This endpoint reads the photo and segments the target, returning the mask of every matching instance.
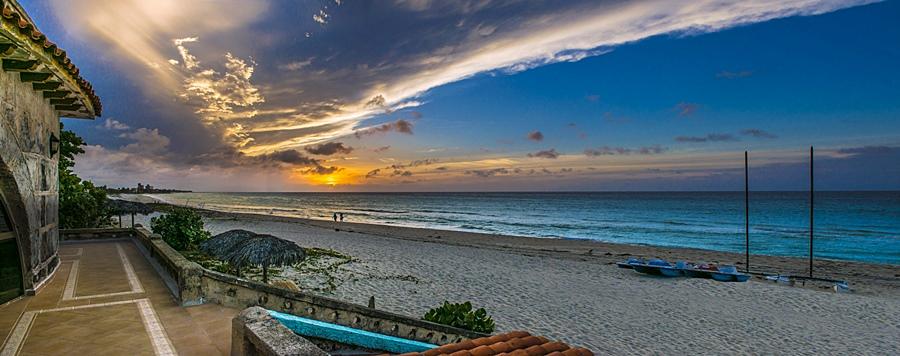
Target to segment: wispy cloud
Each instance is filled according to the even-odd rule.
[[[675,142],[690,143],[714,142],[733,141],[739,141],[734,135],[727,133],[711,133],[704,136],[679,136],[675,137]]]
[[[555,159],[559,157],[560,154],[554,149],[552,148],[548,150],[543,150],[536,152],[527,154],[528,157],[539,158],[551,159]]]
[[[759,129],[746,129],[741,131],[741,134],[745,136],[750,136],[755,138],[772,139],[777,138],[778,136],[769,132]]]
[[[699,108],[699,104],[685,102],[681,102],[676,105],[674,109],[680,117],[685,117],[692,116]]]
[[[747,70],[742,70],[740,71],[721,71],[716,74],[716,78],[727,79],[734,79],[750,77],[754,72]]]
[[[589,157],[612,155],[629,155],[633,154],[646,155],[660,154],[668,151],[668,148],[657,145],[652,146],[646,146],[635,148],[615,147],[605,146],[597,148],[590,148],[585,150],[584,154]]]
[[[118,131],[131,129],[130,128],[130,126],[121,122],[118,121],[112,118],[108,118],[104,121],[103,128],[104,128],[108,130],[114,130]]]

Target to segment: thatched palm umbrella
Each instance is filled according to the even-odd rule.
[[[106,204],[108,209],[114,214],[118,215],[120,228],[122,225],[121,216],[123,215],[131,214],[132,227],[134,227],[134,214],[149,215],[155,210],[149,206],[139,202],[135,202],[118,199],[107,199]]]
[[[200,251],[208,255],[216,257],[220,259],[225,260],[228,253],[240,244],[251,238],[258,236],[258,234],[250,231],[239,229],[230,230],[214,236],[211,238],[201,243],[199,247]],[[240,277],[240,265],[234,265],[238,277]]]
[[[267,283],[267,270],[269,266],[278,266],[291,265],[303,260],[306,256],[304,250],[293,242],[269,235],[260,234],[248,239],[231,249],[224,257],[230,264],[238,266],[247,264],[263,266],[263,283]]]

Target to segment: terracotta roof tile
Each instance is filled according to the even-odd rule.
[[[514,331],[508,333],[495,335],[446,345],[420,353],[408,353],[401,356],[435,356],[440,355],[463,356],[490,356],[494,355],[527,356],[556,355],[593,356],[592,352],[583,348],[572,348],[564,343],[556,341],[550,341],[545,338],[531,335],[523,331]]]
[[[80,70],[75,66],[67,56],[65,51],[61,49],[55,44],[48,40],[44,34],[37,30],[34,24],[30,23],[26,17],[18,13],[16,9],[6,1],[1,0],[3,8],[1,13],[3,20],[11,23],[19,28],[19,32],[25,35],[29,38],[37,45],[43,48],[45,52],[49,53],[72,77],[91,102],[94,109],[94,116],[100,116],[102,112],[102,105],[99,98],[93,90],[91,85],[79,75]]]

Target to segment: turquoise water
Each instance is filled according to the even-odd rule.
[[[685,247],[734,252],[744,252],[744,192],[680,192],[574,193],[184,193],[155,196],[170,202],[223,210],[330,220],[333,212],[344,212],[346,221],[537,237],[588,239],[608,242],[675,247]],[[900,192],[817,192],[816,197],[815,224],[815,253],[817,257],[894,264],[900,264]],[[751,196],[751,254],[808,256],[809,202],[806,192],[753,192]]]

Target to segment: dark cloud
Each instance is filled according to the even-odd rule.
[[[412,176],[414,173],[407,169],[411,168],[430,165],[438,162],[439,160],[435,158],[429,158],[427,159],[410,161],[409,163],[403,164],[396,164],[372,170],[366,174],[365,178],[373,178],[379,176],[382,171],[390,171],[390,177],[398,177],[396,176],[407,177]]]
[[[721,71],[716,74],[716,78],[728,79],[732,79],[743,78],[751,76],[754,72],[747,70],[740,71]]]
[[[635,154],[646,155],[661,154],[669,149],[658,145],[653,146],[645,146],[637,148],[614,147],[606,146],[593,149],[586,149],[583,153],[587,156],[592,157],[608,155],[626,155]]]
[[[394,122],[388,123],[354,132],[354,134],[358,139],[367,136],[382,133],[392,132],[396,132],[411,135],[413,134],[412,127],[413,129],[413,124],[408,121],[403,119],[400,119]]]
[[[372,178],[378,176],[378,175],[381,171],[381,169],[375,169],[370,171],[365,175],[366,180],[367,179]]]
[[[468,175],[472,175],[484,178],[491,177],[497,175],[504,175],[509,174],[509,170],[505,168],[494,168],[496,169],[478,170],[468,170],[463,173]]]
[[[353,148],[345,145],[341,142],[331,142],[313,146],[305,147],[305,151],[311,154],[321,155],[348,154],[352,152]]]
[[[679,136],[675,137],[675,141],[684,143],[689,142],[693,142],[697,143],[702,142],[712,142],[735,141],[739,141],[734,135],[726,133],[711,133],[704,136]]]
[[[448,168],[444,166],[439,167],[435,168],[435,170],[440,171],[446,171]]]
[[[676,105],[674,109],[680,117],[685,117],[692,116],[699,108],[699,104],[685,102],[681,102]]]
[[[320,161],[316,159],[308,157],[296,150],[284,150],[252,157],[256,160],[263,162],[278,162],[292,165],[307,166],[316,166],[320,165]]]
[[[393,177],[401,176],[404,177],[408,177],[413,175],[413,173],[411,171],[407,170],[394,170],[391,174],[390,176]]]
[[[306,169],[301,172],[306,175],[327,175],[342,170],[342,168],[332,166],[330,167],[320,166],[317,166]]]
[[[373,149],[373,153],[374,152],[378,153],[383,152],[388,150],[392,147],[389,145],[385,146],[383,146]]]
[[[773,134],[763,130],[759,129],[746,129],[741,131],[741,134],[745,136],[749,136],[757,138],[772,139],[777,138],[777,136]]]
[[[544,139],[544,135],[539,131],[533,131],[529,133],[526,135],[527,139],[532,140],[538,142],[542,141]]]
[[[548,150],[544,150],[533,153],[530,153],[526,156],[530,157],[533,157],[550,159],[554,159],[558,158],[559,154],[555,149],[552,148]]]
[[[603,113],[602,118],[603,121],[608,123],[617,124],[622,124],[627,123],[631,121],[631,119],[627,117],[622,117],[616,116],[611,112],[608,111]]]
[[[387,102],[383,95],[377,95],[369,100],[366,104],[365,103],[366,107],[371,107],[378,108],[386,106]]]

